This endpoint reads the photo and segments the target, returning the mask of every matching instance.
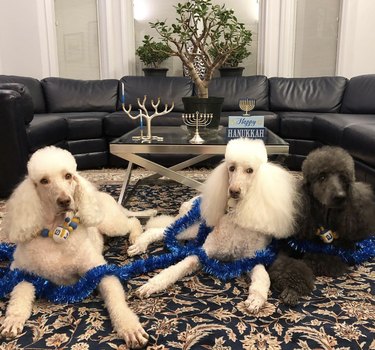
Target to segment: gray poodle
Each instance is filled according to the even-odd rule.
[[[343,148],[329,146],[325,146],[310,153],[303,163],[302,167],[303,179],[300,185],[302,204],[296,232],[294,238],[329,244],[348,249],[355,249],[356,242],[373,235],[375,228],[375,201],[373,191],[369,185],[355,181],[354,160]],[[348,265],[337,256],[325,254],[307,253],[298,255],[285,245],[269,271],[272,288],[280,293],[281,301],[290,304],[295,304],[300,296],[310,294],[314,287],[315,276],[323,275],[328,276],[339,276],[347,271]]]

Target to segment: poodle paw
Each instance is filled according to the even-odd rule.
[[[281,292],[280,297],[281,301],[286,304],[288,305],[292,305],[292,306],[297,304],[299,299],[300,295],[297,291],[291,288],[287,287]]]
[[[128,322],[126,326],[121,329],[117,330],[118,335],[125,340],[127,347],[131,348],[132,349],[136,349],[144,347],[147,344],[148,340],[148,335],[141,325],[137,319],[136,321]]]
[[[143,232],[142,228],[140,227],[141,228],[134,229],[130,232],[129,236],[129,240],[130,244],[134,244],[139,238]]]
[[[148,243],[143,241],[139,239],[137,239],[135,243],[130,246],[127,251],[127,254],[130,256],[141,255],[139,254],[145,253],[148,247]]]
[[[22,318],[15,316],[9,316],[4,319],[2,324],[0,327],[0,333],[2,337],[7,338],[14,338],[22,332],[25,322]]]
[[[157,283],[152,283],[154,282],[150,281],[139,288],[138,287],[137,294],[140,298],[147,298],[151,296],[151,295],[160,291],[164,289],[160,287]]]
[[[253,313],[257,313],[263,306],[265,303],[267,299],[262,296],[261,293],[255,291],[251,291],[246,301],[245,300],[245,304],[248,310]]]

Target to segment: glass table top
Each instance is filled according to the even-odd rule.
[[[147,142],[148,145],[188,145],[193,147],[202,145],[192,144],[188,142],[192,137],[185,126],[152,126],[152,135],[163,137],[163,141],[155,141]],[[226,145],[228,142],[226,135],[227,131],[227,127],[221,127],[216,135],[205,136],[202,132],[201,136],[205,141],[203,145]],[[118,144],[141,145],[140,140],[133,140],[133,136],[140,136],[140,129],[139,127],[110,142],[113,144]],[[268,129],[265,129],[265,136],[264,141],[266,145],[273,145],[288,146],[288,143]]]

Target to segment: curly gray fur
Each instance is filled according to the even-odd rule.
[[[322,226],[336,232],[339,236],[331,244],[346,248],[354,248],[356,242],[373,235],[375,228],[375,203],[374,194],[371,187],[367,184],[355,181],[354,159],[342,148],[329,146],[325,146],[310,153],[302,165],[303,180],[300,185],[300,189],[302,200],[295,237],[299,239],[305,239],[322,242],[316,234],[317,227]],[[348,267],[341,259],[335,256],[308,253],[302,256],[300,260],[294,259],[291,251],[279,255],[275,262],[270,268],[269,272],[273,289],[280,293],[281,300],[289,304],[295,304],[301,296],[310,294],[313,288],[315,277],[320,275],[331,276],[339,276],[346,272]]]

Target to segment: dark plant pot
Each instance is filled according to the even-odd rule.
[[[221,77],[236,76],[242,76],[243,74],[244,67],[221,67],[223,68],[219,68],[220,75]]]
[[[165,77],[167,73],[168,69],[169,68],[143,68],[144,76],[161,76]]]
[[[182,97],[182,101],[184,105],[184,113],[195,113],[197,112],[202,113],[213,114],[213,118],[210,124],[206,128],[202,128],[199,132],[203,135],[206,133],[217,133],[220,123],[220,119],[224,97],[215,97],[201,98],[194,96],[189,97]],[[189,130],[196,130],[193,128],[189,128]]]

